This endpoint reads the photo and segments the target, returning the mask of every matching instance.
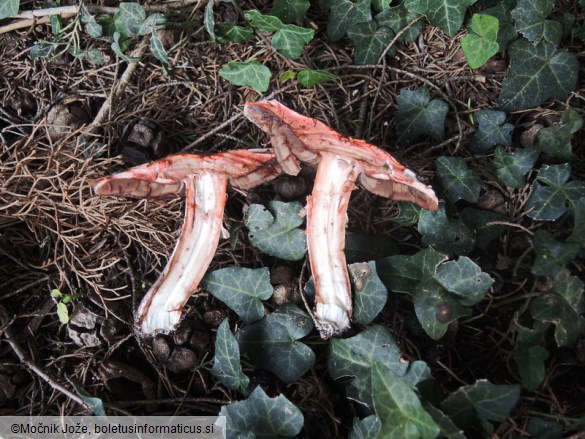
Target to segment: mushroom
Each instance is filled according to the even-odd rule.
[[[95,193],[102,196],[118,195],[136,198],[149,198],[164,199],[184,193],[186,199],[184,224],[177,244],[162,274],[143,299],[136,313],[135,324],[137,331],[144,335],[171,331],[179,322],[184,305],[197,288],[213,257],[219,241],[228,182],[235,188],[248,189],[274,179],[282,172],[272,153],[265,150],[261,151],[238,150],[206,156],[188,154],[178,154],[91,182]]]
[[[392,199],[413,202],[426,209],[438,210],[438,201],[432,188],[421,183],[413,172],[402,165],[388,153],[363,141],[343,136],[320,121],[300,115],[276,101],[246,103],[244,111],[245,116],[270,135],[275,154],[285,173],[295,175],[301,170],[300,162],[317,168],[312,195],[307,198],[307,244],[310,263],[315,285],[315,319],[322,338],[326,339],[341,333],[349,328],[352,313],[351,288],[344,252],[348,202],[356,181],[372,193]]]

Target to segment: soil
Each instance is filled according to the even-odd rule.
[[[473,309],[473,315],[452,325],[444,338],[436,342],[414,328],[415,314],[410,297],[391,293],[389,303],[376,321],[391,331],[408,360],[425,360],[445,394],[482,378],[501,385],[521,382],[512,355],[515,344],[514,323],[522,319],[523,294],[548,291],[547,278],[533,282],[516,274],[530,256],[532,232],[538,227],[563,237],[573,224],[567,219],[544,225],[526,217],[523,206],[530,192],[530,183],[516,191],[495,182],[488,160],[492,153],[473,157],[466,149],[474,129],[471,117],[478,109],[494,109],[507,70],[508,58],[498,55],[483,69],[471,70],[459,49],[462,32],[453,38],[428,25],[415,43],[396,43],[396,54],[378,65],[353,65],[353,46],[346,38],[334,44],[325,38],[326,17],[313,7],[304,23],[317,31],[298,61],[287,60],[275,52],[264,34],[246,44],[218,44],[210,41],[203,27],[204,1],[183,9],[195,25],[189,30],[167,30],[163,36],[172,60],[168,73],[147,49],[132,74],[126,75],[129,64],[115,57],[108,42],[84,37],[83,43],[103,51],[107,62],[101,67],[65,54],[53,61],[29,58],[30,47],[37,41],[51,38],[49,25],[37,25],[0,35],[0,394],[0,414],[82,414],[88,411],[71,397],[77,395],[71,383],[103,401],[107,411],[149,415],[186,414],[217,415],[222,405],[241,399],[241,395],[222,386],[210,373],[216,329],[226,316],[235,330],[240,324],[236,315],[203,289],[194,293],[177,331],[143,340],[133,330],[133,311],[169,258],[181,227],[183,202],[178,199],[163,203],[93,196],[90,185],[91,180],[175,152],[210,153],[224,150],[265,146],[268,137],[243,117],[244,102],[273,98],[308,116],[321,120],[340,132],[383,147],[435,188],[435,159],[440,156],[461,156],[481,176],[483,208],[506,213],[512,223],[492,253],[477,250],[470,256],[497,281],[486,299]],[[282,393],[302,410],[306,423],[300,437],[346,437],[360,409],[346,399],[342,387],[327,375],[326,364],[327,345],[314,332],[308,339],[317,355],[316,366],[297,382],[286,386],[270,373],[253,369],[244,361],[244,371],[271,396]],[[496,437],[527,437],[526,424],[534,416],[555,420],[565,426],[585,413],[585,338],[574,349],[556,347],[551,337],[545,382],[536,392],[524,391],[511,417],[496,426]],[[426,140],[403,148],[396,145],[395,117],[400,90],[426,87],[450,105],[444,142]],[[394,202],[356,190],[350,203],[348,234],[391,235],[405,255],[424,247],[415,227],[401,227],[392,221],[398,212]],[[209,270],[230,266],[282,268],[288,278],[276,288],[294,290],[301,279],[303,263],[283,263],[252,248],[243,232],[234,245],[223,239]],[[285,178],[251,191],[231,191],[224,225],[228,231],[240,226],[247,205],[277,199],[304,201],[311,184],[310,174],[296,183]],[[217,73],[226,62],[258,59],[274,73],[266,94],[228,83]],[[531,128],[557,121],[565,108],[563,103],[548,102],[540,107],[511,114],[515,144],[531,143]],[[296,81],[278,82],[280,74],[303,67],[329,69],[340,79],[304,89]],[[585,179],[583,135],[574,140],[573,178]],[[68,305],[69,324],[60,323],[51,290],[75,297]],[[569,99],[582,104],[585,86],[583,80]],[[245,2],[240,7],[269,11],[269,3]],[[42,1],[23,1],[20,9],[39,9]],[[574,260],[572,271],[583,273],[583,259]],[[555,163],[546,157],[538,163]]]

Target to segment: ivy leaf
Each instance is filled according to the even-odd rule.
[[[465,428],[470,425],[476,416],[481,420],[500,422],[504,421],[508,417],[515,406],[520,396],[520,386],[516,385],[496,385],[491,383],[486,380],[479,380],[474,384],[461,387],[446,398],[442,404],[443,411],[461,428]]]
[[[269,255],[288,260],[301,260],[306,254],[306,236],[303,230],[298,229],[305,219],[298,214],[302,208],[301,204],[297,202],[286,203],[278,201],[269,201],[267,210],[263,205],[255,204],[250,206],[244,217],[244,221],[249,230],[248,236],[252,245]]]
[[[438,179],[445,190],[447,198],[453,203],[461,199],[470,202],[477,202],[481,188],[479,176],[473,171],[469,169],[463,158],[459,157],[449,157],[441,156],[436,161],[436,170]]]
[[[498,52],[499,48],[497,41],[497,37],[499,26],[498,19],[490,15],[478,14],[472,15],[471,29],[471,33],[463,37],[461,41],[461,47],[470,67],[476,69],[484,65],[486,61]]]
[[[81,19],[85,26],[85,30],[90,36],[94,38],[100,38],[103,34],[103,29],[101,25],[96,21],[95,17],[91,15],[83,3],[80,4]]]
[[[552,292],[564,298],[570,306],[572,306],[577,312],[582,299],[585,283],[580,279],[571,275],[569,270],[565,268],[559,270],[555,277]]]
[[[467,7],[475,3],[477,0],[404,0],[404,4],[409,11],[426,16],[431,24],[441,28],[448,36],[453,37],[461,28]]]
[[[424,439],[432,439],[438,436],[440,429],[423,407],[416,393],[399,377],[389,368],[382,364],[374,363],[371,376],[372,381],[374,410],[381,423],[380,436],[386,438],[422,437]]]
[[[114,17],[114,22],[117,30],[124,36],[131,36],[140,35],[142,25],[146,18],[146,13],[143,7],[136,3],[123,3],[125,2],[119,4],[119,10]]]
[[[216,31],[216,40],[220,43],[234,42],[235,43],[243,43],[247,41],[252,37],[253,33],[253,29],[246,27],[239,26],[233,23],[224,22],[216,23],[215,33]]]
[[[511,14],[516,22],[516,30],[522,34],[526,38],[532,42],[537,42],[543,38],[554,45],[558,45],[561,39],[562,33],[562,28],[560,23],[552,20],[546,20],[546,17],[552,12],[554,5],[554,0],[518,0],[517,6],[512,10]]]
[[[313,38],[314,34],[314,30],[292,25],[285,25],[282,29],[276,32],[273,36],[271,41],[273,47],[277,52],[290,59],[298,59],[305,45],[309,43]]]
[[[439,211],[434,212],[425,210],[421,211],[418,224],[418,230],[423,236],[423,243],[434,246],[439,252],[451,254],[452,253],[460,255],[469,253],[475,247],[475,232],[461,220],[451,220],[446,216],[444,205],[441,205]]]
[[[249,86],[260,92],[265,92],[268,90],[271,73],[269,69],[256,60],[245,62],[230,62],[219,70],[219,74],[231,83],[240,86]]]
[[[419,14],[411,12],[402,3],[398,5],[389,7],[385,9],[374,17],[379,27],[388,27],[397,33],[405,29]],[[406,32],[399,39],[409,42],[415,41],[422,30],[423,23],[420,19],[419,21],[406,30]]]
[[[469,311],[459,303],[458,299],[446,291],[436,280],[431,277],[427,277],[420,282],[415,288],[412,293],[415,311],[418,319],[426,333],[434,340],[440,339],[446,332],[450,323],[464,316],[469,315]]]
[[[476,304],[484,298],[494,281],[487,273],[482,272],[480,267],[467,257],[463,256],[456,261],[449,261],[442,264],[438,267],[435,278],[444,288],[460,297],[459,302],[463,305],[468,306]]]
[[[385,235],[369,235],[354,234],[346,236],[345,248],[344,250],[347,263],[364,262],[379,259],[388,256],[399,253],[398,248],[394,240]]]
[[[349,434],[349,439],[369,439],[376,438],[380,432],[381,426],[380,420],[374,415],[370,415],[361,420],[358,418],[354,418],[354,421],[352,430]]]
[[[470,151],[475,154],[479,154],[488,151],[493,147],[497,145],[501,145],[506,146],[511,145],[511,136],[514,126],[509,123],[505,123],[506,117],[506,113],[501,111],[489,110],[479,110],[476,115],[478,122],[478,127],[475,131],[470,143]]]
[[[514,352],[513,357],[514,360],[518,366],[518,370],[522,381],[523,387],[530,391],[535,391],[540,385],[544,379],[545,375],[545,368],[544,361],[549,357],[549,352],[541,346],[535,345],[532,346],[522,345]]]
[[[290,23],[302,19],[310,6],[309,0],[275,0],[272,7],[270,14],[277,17],[285,23]]]
[[[376,316],[380,313],[386,303],[388,294],[384,285],[376,274],[375,262],[364,262],[349,265],[349,271],[351,276],[354,289],[354,319],[359,323],[365,325],[373,321]]]
[[[494,221],[506,221],[510,220],[507,216],[494,211],[477,209],[466,207],[461,212],[461,217],[464,223],[475,230],[475,243],[477,247],[486,250],[491,242],[503,234],[507,230],[506,226],[499,224],[490,224]]]
[[[533,185],[533,191],[526,203],[527,215],[536,220],[555,220],[561,216],[566,211],[568,207],[573,207],[577,200],[581,197],[585,190],[585,184],[580,181],[568,181],[571,173],[571,167],[567,163],[559,165],[543,165],[539,171],[536,180]]]
[[[391,291],[410,294],[419,282],[425,277],[434,275],[438,266],[443,262],[448,259],[446,255],[442,254],[431,248],[420,250],[420,251],[413,255],[400,255],[390,256],[376,261],[376,267],[378,275],[387,288]]]
[[[118,56],[128,63],[137,63],[140,58],[128,56],[124,54],[122,46],[125,45],[127,39],[129,38],[121,36],[120,32],[116,31],[113,35],[113,40],[111,44],[111,48],[116,54]]]
[[[413,203],[400,201],[397,201],[396,204],[398,208],[398,214],[395,218],[391,219],[398,224],[405,227],[411,226],[417,223],[419,219],[420,213],[422,209],[421,207]]]
[[[482,10],[482,14],[490,15],[498,19],[499,23],[499,27],[497,39],[500,51],[503,51],[507,48],[508,44],[518,38],[518,34],[515,28],[511,14],[511,12],[513,5],[510,5],[511,2],[503,1],[496,4],[496,5],[488,9]]]
[[[327,33],[330,40],[335,42],[341,39],[351,27],[357,24],[372,21],[370,5],[370,0],[357,0],[355,3],[348,0],[333,0],[331,5],[329,19],[327,27]]]
[[[161,41],[158,36],[157,32],[153,30],[151,37],[150,44],[150,50],[154,57],[158,60],[165,65],[169,65],[169,60],[165,49]]]
[[[47,57],[51,54],[56,46],[48,42],[41,41],[34,44],[31,49],[29,53],[30,59],[34,60]]]
[[[571,108],[562,113],[560,126],[552,126],[541,129],[538,133],[535,146],[539,151],[550,154],[563,160],[573,160],[575,157],[571,150],[571,139],[573,134],[582,128],[583,121],[578,112]]]
[[[445,126],[445,118],[448,111],[448,104],[441,100],[437,99],[431,99],[429,90],[425,87],[418,90],[401,90],[400,94],[397,100],[399,110],[396,117],[396,122],[399,143],[410,143],[417,139],[423,135],[427,135],[435,140],[442,140],[444,136]]]
[[[300,410],[283,395],[273,398],[268,397],[259,385],[246,400],[233,403],[223,406],[220,411],[219,416],[225,416],[226,423],[225,427],[228,438],[285,437],[295,437],[303,427],[304,419]]]
[[[215,2],[214,0],[208,0],[207,4],[204,10],[203,24],[205,29],[209,35],[211,41],[216,41],[215,26],[215,19],[213,10]]]
[[[0,20],[9,17],[16,16],[18,13],[20,2],[20,0],[5,0],[0,3]]]
[[[378,27],[375,21],[371,21],[366,23],[362,23],[352,26],[347,33],[348,37],[354,42],[356,49],[354,56],[355,63],[359,65],[370,64],[376,64],[385,49],[395,35],[394,31],[386,27]],[[388,53],[391,57],[396,52],[393,46]]]
[[[297,75],[298,82],[305,87],[309,88],[321,83],[328,81],[332,81],[337,79],[337,76],[327,71],[322,70],[300,69]]]
[[[542,230],[537,230],[534,236],[533,243],[536,255],[532,268],[532,273],[538,276],[553,276],[575,257],[580,248],[579,244],[571,243],[562,243],[556,240],[547,232]]]
[[[511,61],[508,77],[503,83],[499,98],[499,102],[504,111],[515,111],[536,106],[551,98],[564,101],[574,89],[576,84],[579,65],[575,55],[566,51],[559,51],[554,44],[545,41],[535,46],[526,40],[522,39],[512,43],[509,47],[509,54]]]
[[[278,17],[273,16],[269,15],[265,15],[261,14],[258,10],[249,10],[244,13],[246,19],[253,27],[258,28],[261,32],[265,32],[270,33],[277,32],[285,26]]]
[[[241,329],[236,335],[242,354],[249,358],[255,366],[272,372],[285,383],[291,383],[300,378],[315,363],[315,354],[308,346],[298,341],[310,333],[313,328],[313,323],[310,317],[292,304],[286,304],[276,311],[256,322]]]
[[[555,339],[559,347],[574,345],[585,328],[585,319],[576,311],[561,297],[556,294],[550,293],[534,299],[530,305],[530,311],[531,315],[534,319],[549,323],[555,324]]]
[[[266,300],[271,297],[273,290],[270,280],[268,268],[252,269],[237,267],[229,267],[214,271],[209,273],[202,279],[201,286],[236,312],[244,322],[250,323],[262,318],[264,314],[264,308],[261,300]]]
[[[230,330],[228,319],[226,318],[219,327],[216,335],[214,365],[210,372],[224,385],[229,388],[234,390],[239,389],[244,395],[247,391],[249,383],[249,379],[243,372],[240,362],[240,351],[236,340]]]
[[[575,204],[574,215],[574,226],[571,235],[567,238],[567,242],[572,242],[581,244],[582,247],[585,246],[585,197],[581,197]]]
[[[388,331],[383,326],[373,326],[353,337],[345,339],[336,338],[331,340],[330,349],[327,360],[327,366],[330,376],[335,380],[346,378],[353,378],[347,389],[348,397],[356,400],[371,407],[372,403],[371,371],[375,364],[381,364],[389,368],[399,376],[404,376],[408,370],[408,362],[401,361],[400,349]]]
[[[495,151],[491,164],[495,169],[496,180],[503,185],[514,188],[522,188],[525,183],[525,175],[531,170],[539,156],[540,152],[534,148],[529,148],[507,153],[503,147],[498,146]]]

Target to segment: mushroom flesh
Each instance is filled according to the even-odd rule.
[[[432,188],[421,183],[413,172],[401,164],[387,152],[364,141],[343,136],[318,120],[303,116],[274,100],[246,104],[244,112],[245,116],[270,135],[275,154],[285,173],[295,175],[301,170],[300,162],[317,168],[313,193],[307,199],[307,244],[311,269],[315,285],[315,319],[322,338],[328,338],[341,333],[349,328],[352,313],[351,288],[344,252],[348,202],[356,181],[372,193],[392,199],[413,202],[426,209],[438,210],[438,200]]]

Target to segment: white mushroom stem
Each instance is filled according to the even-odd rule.
[[[349,328],[352,311],[351,288],[344,251],[347,220],[347,210],[351,192],[355,187],[354,183],[360,171],[354,161],[332,154],[326,153],[321,155],[312,195],[307,198],[307,245],[310,263],[315,285],[315,315],[316,325],[321,335],[325,339],[341,333]]]
[[[185,219],[179,240],[162,274],[143,299],[137,311],[136,322],[139,331],[144,335],[170,331],[178,324],[185,304],[198,286],[213,258],[221,234],[223,213],[226,201],[227,177],[211,171],[200,171],[199,173],[185,179]]]

